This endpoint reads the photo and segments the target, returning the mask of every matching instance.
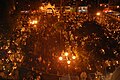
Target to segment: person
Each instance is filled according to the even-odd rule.
[[[111,76],[111,80],[120,80],[120,67],[118,67],[113,73],[112,78]]]

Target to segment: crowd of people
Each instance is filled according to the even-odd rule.
[[[102,27],[97,25],[97,21],[93,21],[95,20],[87,13],[63,13],[62,16],[58,15],[49,14],[35,13],[20,13],[17,19],[17,24],[14,28],[9,38],[3,38],[4,36],[0,37],[3,44],[0,48],[4,52],[9,55],[3,56],[8,58],[4,59],[1,57],[2,58],[1,63],[7,62],[5,63],[7,64],[1,64],[3,68],[4,71],[8,71],[8,76],[14,75],[13,74],[13,72],[17,70],[17,68],[21,66],[23,70],[27,68],[28,73],[23,73],[23,71],[21,75],[22,79],[33,79],[36,73],[39,74],[39,72],[51,73],[55,73],[56,75],[57,71],[58,71],[60,75],[65,73],[66,71],[66,67],[62,65],[61,66],[57,60],[58,56],[60,55],[62,51],[67,51],[71,53],[80,57],[79,61],[75,63],[74,68],[72,65],[71,69],[70,74],[74,75],[82,73],[82,71],[87,70],[88,70],[87,73],[90,71],[90,72],[94,71],[92,66],[96,66],[96,64],[91,64],[96,58],[99,57],[103,56],[107,51],[102,47],[105,47],[101,44],[105,41],[101,39],[104,38],[108,38],[106,39],[112,38],[112,42],[113,40],[118,45],[120,44],[119,40],[120,40],[119,36],[120,32],[119,29],[120,27],[119,22],[114,21],[110,18],[104,15],[101,17],[99,17],[100,22],[98,22]],[[115,55],[119,55],[118,52],[118,46],[115,45],[115,49],[112,49]],[[11,70],[7,70],[10,68],[6,68],[6,67],[8,63],[11,63]],[[80,75],[82,79],[82,75],[88,75],[84,73]],[[106,43],[109,49],[110,48],[111,50],[111,47],[109,47],[108,43]],[[91,54],[92,52],[96,52],[96,54]],[[98,56],[98,52],[102,55]],[[82,80],[87,79],[86,76]],[[83,69],[84,66],[89,66],[87,67]],[[95,57],[91,56],[93,55],[98,57]],[[101,62],[96,60],[96,62]],[[56,70],[56,67],[60,67],[58,68]],[[29,71],[33,71],[31,72],[29,74]],[[75,73],[72,72],[75,71]]]

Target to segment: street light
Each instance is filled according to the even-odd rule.
[[[40,8],[42,11],[44,9],[42,5]]]
[[[97,16],[101,16],[99,15],[102,13],[98,12],[96,14]]]
[[[72,56],[72,59],[76,59],[76,56]]]
[[[59,59],[60,61],[64,59],[60,56]]]
[[[67,62],[68,66],[71,62],[69,59]]]
[[[68,56],[68,52],[65,52],[65,56]]]
[[[102,22],[103,16],[102,18],[102,13],[101,12],[97,12],[96,15],[98,20],[96,20],[100,22],[97,22],[101,24]]]
[[[98,12],[95,14],[99,16],[100,14],[100,12]]]
[[[68,53],[72,51],[66,52],[63,51],[63,52],[59,58],[60,62],[60,63],[64,63],[67,68],[67,72],[68,80],[71,80],[70,76],[69,67],[72,65],[70,64],[75,62],[74,61],[76,58],[75,54],[71,53],[73,54]]]
[[[59,58],[60,62],[62,60],[67,61],[68,65],[69,64],[71,60],[75,60],[76,58],[76,56],[72,54],[67,53],[69,52],[66,52],[62,53],[62,54]]]

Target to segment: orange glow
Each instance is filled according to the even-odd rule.
[[[100,12],[97,12],[96,15],[99,16],[100,14]]]
[[[31,24],[37,24],[39,22],[36,20],[34,20],[29,23]]]
[[[72,59],[76,59],[76,56],[72,56]]]
[[[65,52],[65,56],[68,56],[68,52]]]
[[[43,10],[44,9],[41,5],[40,9]]]
[[[63,60],[63,58],[61,57],[59,57],[59,60]]]
[[[70,64],[72,62],[69,60],[68,59],[67,64]]]
[[[120,8],[120,6],[117,6],[117,8]]]

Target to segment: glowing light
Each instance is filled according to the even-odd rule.
[[[9,49],[8,53],[12,53]]]
[[[61,57],[59,57],[59,60],[63,60],[63,58]]]
[[[70,64],[72,62],[69,60],[68,59],[67,64]]]
[[[117,64],[120,64],[118,63],[120,62],[116,61]]]
[[[103,4],[100,4],[101,7]]]
[[[44,9],[41,5],[40,9],[43,10]]]
[[[117,8],[120,8],[120,6],[117,6]]]
[[[76,56],[72,56],[72,59],[76,59]]]
[[[102,13],[99,12],[97,12],[96,15],[98,16]]]
[[[39,22],[36,20],[34,20],[29,23],[31,24],[37,24]]]
[[[68,56],[68,52],[65,52],[65,56]]]

